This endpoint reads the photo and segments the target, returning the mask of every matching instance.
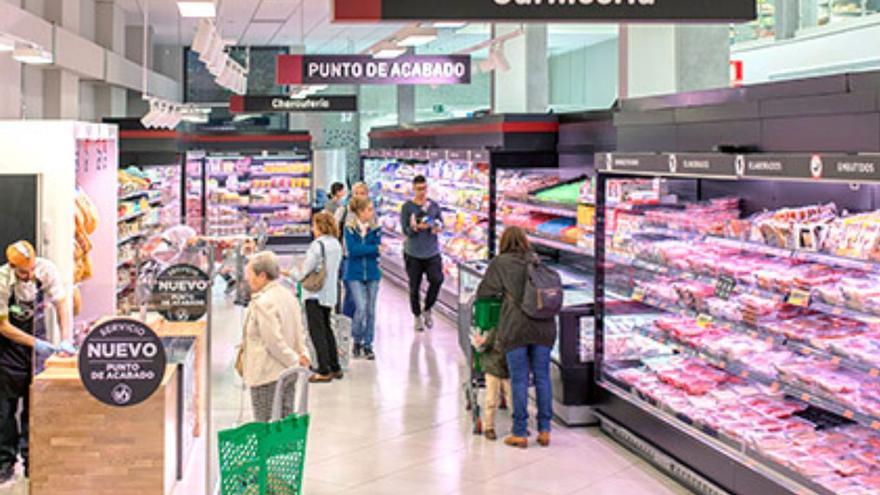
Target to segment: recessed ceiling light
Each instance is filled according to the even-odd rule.
[[[188,18],[212,18],[216,17],[216,7],[214,1],[178,1],[177,4],[181,17]]]
[[[468,24],[465,22],[433,22],[433,27],[440,29],[460,29]]]
[[[438,37],[436,29],[430,28],[419,28],[403,33],[400,40],[396,44],[400,46],[411,47],[420,46],[435,41]]]
[[[27,64],[38,65],[44,65],[53,63],[53,58],[52,54],[40,47],[33,45],[21,43],[16,43],[13,52],[13,57],[16,61]]]
[[[384,42],[375,48],[372,53],[373,58],[380,59],[392,59],[397,58],[406,53],[407,49],[399,46],[391,42]]]
[[[4,37],[0,37],[0,52],[9,52],[14,50],[15,46],[15,42]]]

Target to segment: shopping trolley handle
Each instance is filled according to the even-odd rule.
[[[293,367],[282,372],[277,381],[273,402],[272,417],[273,422],[283,419],[282,416],[284,388],[288,380],[292,378],[295,380],[295,387],[296,397],[294,405],[294,413],[298,415],[304,415],[308,413],[308,396],[309,378],[311,374],[310,369],[303,367]]]

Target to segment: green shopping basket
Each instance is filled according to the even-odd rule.
[[[482,298],[475,300],[473,306],[472,327],[482,334],[497,327],[500,316],[500,312],[503,300],[495,298]],[[473,359],[473,369],[478,372],[482,372],[481,353],[474,350]]]
[[[218,432],[218,445],[222,495],[301,495],[307,436],[310,418],[307,412],[307,394],[309,370],[298,368],[289,370],[279,378],[273,403],[273,421],[269,423],[253,423]],[[295,377],[298,397],[294,414],[281,420],[284,383]]]

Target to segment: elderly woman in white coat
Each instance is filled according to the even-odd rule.
[[[246,269],[246,280],[252,292],[252,297],[247,309],[242,346],[241,372],[244,382],[250,388],[255,421],[270,422],[277,380],[283,372],[294,367],[309,367],[310,363],[299,303],[290,289],[280,284],[278,280],[281,272],[275,253],[264,251],[253,256]],[[293,412],[295,381],[284,385],[282,413],[285,417]]]

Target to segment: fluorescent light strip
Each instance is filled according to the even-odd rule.
[[[213,1],[178,1],[177,4],[181,17],[188,18],[212,18],[216,17],[216,7]]]
[[[412,47],[421,46],[425,44],[431,43],[437,39],[437,34],[414,34],[405,37],[397,43],[399,46]]]

